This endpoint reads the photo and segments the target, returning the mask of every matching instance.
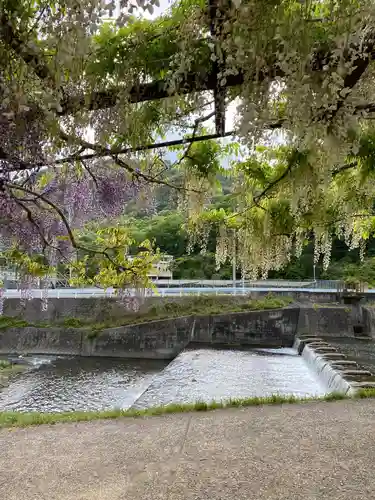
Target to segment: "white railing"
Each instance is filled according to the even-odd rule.
[[[239,289],[243,288],[247,289],[268,288],[279,289],[283,288],[287,289],[291,288],[300,289],[322,289],[337,290],[340,281],[332,280],[320,281],[306,280],[297,281],[289,280],[236,280],[234,283],[233,280],[181,280],[161,278],[150,278],[158,288],[166,288],[170,289],[177,288],[232,288]],[[70,286],[67,278],[57,276],[50,279],[50,281],[54,288],[76,288]],[[90,287],[81,286],[82,290]],[[45,286],[42,282],[40,285]],[[17,283],[16,279],[13,283]]]
[[[252,292],[281,293],[300,292],[311,293],[337,293],[337,289],[328,289],[292,287],[281,288],[269,287],[243,287],[239,288],[231,287],[203,287],[167,288],[166,287],[153,290],[146,290],[146,296],[165,297],[170,297],[196,295],[246,295]],[[112,288],[106,290],[97,288],[57,288],[48,290],[48,298],[75,298],[112,297],[116,297],[116,291]],[[5,293],[5,298],[18,298],[22,295],[18,289],[8,289]],[[31,297],[38,298],[42,298],[43,294],[43,289],[31,289]],[[139,292],[133,290],[129,290],[129,295],[134,295]],[[375,290],[369,290],[368,293],[375,293]]]

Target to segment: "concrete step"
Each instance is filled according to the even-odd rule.
[[[343,376],[347,375],[358,376],[372,376],[372,374],[370,371],[358,369],[359,370],[354,369],[350,370],[350,369],[348,370],[342,370],[340,371]]]
[[[309,333],[305,333],[307,334],[297,334],[297,337],[301,340],[303,340],[313,338],[317,339],[320,338],[316,335]]]
[[[375,388],[375,382],[358,382],[352,381],[354,382],[350,382],[350,385],[354,388],[358,389],[363,388]]]
[[[346,360],[340,361],[342,360],[336,360],[331,363],[332,368],[333,368],[340,371],[342,370],[353,369],[355,370],[356,368],[360,369],[358,364],[354,361]]]
[[[345,380],[349,382],[350,384],[353,382],[358,382],[375,383],[375,376],[373,375],[366,375],[362,376],[358,375],[344,375]]]
[[[328,360],[334,360],[338,359],[342,360],[346,359],[346,355],[337,352],[333,352],[331,353],[325,353],[321,354],[321,357]]]
[[[326,346],[330,346],[331,345],[327,342],[323,341],[317,341],[313,340],[315,341],[301,341],[305,343],[305,345],[314,346],[322,346],[322,347]]]
[[[301,355],[303,350],[307,344],[308,345],[309,345],[313,343],[316,344],[323,345],[321,344],[328,345],[328,343],[324,343],[323,341],[316,337],[307,337],[302,339],[298,337],[297,337],[299,341],[298,350],[298,354]]]
[[[337,349],[331,346],[313,346],[312,348],[317,354],[332,353],[337,353]]]

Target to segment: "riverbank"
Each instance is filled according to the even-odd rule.
[[[302,404],[314,402],[329,402],[354,399],[375,399],[375,389],[359,389],[354,396],[348,396],[338,393],[332,393],[319,397],[314,397],[298,398],[292,395],[285,396],[276,394],[268,397],[256,397],[231,399],[227,401],[198,402],[191,404],[170,404],[165,406],[153,407],[145,409],[131,409],[125,410],[117,409],[101,411],[78,411],[54,413],[47,413],[33,412],[27,413],[14,411],[10,412],[0,412],[0,428],[21,427],[26,427],[38,425],[79,422],[86,422],[100,420],[147,417],[171,414],[198,412],[209,412],[215,410],[252,407],[253,406],[297,404]]]
[[[33,500],[38,497],[53,500],[121,500],[128,497],[137,500],[201,500],[245,499],[270,500],[313,500],[327,498],[333,500],[372,499],[375,482],[372,463],[375,450],[375,437],[372,432],[375,415],[375,400],[348,400],[333,403],[323,402],[294,405],[262,406],[243,409],[220,410],[207,413],[200,412],[141,419],[124,419],[7,430],[0,431],[2,446],[0,465],[2,472],[0,495],[8,500]]]

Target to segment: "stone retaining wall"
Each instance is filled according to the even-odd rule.
[[[0,354],[7,354],[13,353],[22,354],[40,354],[77,355],[81,354],[83,338],[81,330],[69,328],[45,328],[25,327],[23,328],[11,328],[0,331]]]
[[[205,317],[197,317],[193,336],[194,342],[200,342],[213,344],[236,345],[246,346],[247,345],[260,345],[272,347],[285,346],[291,346],[295,336],[298,322],[299,308],[288,307],[288,308],[218,315]]]

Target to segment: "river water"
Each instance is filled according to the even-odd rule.
[[[278,349],[226,350],[198,347],[192,347],[185,350],[170,363],[161,361],[141,360],[122,360],[98,358],[33,357],[34,367],[30,370],[19,375],[12,380],[9,386],[0,392],[0,411],[9,410],[51,412],[79,410],[100,410],[114,408],[144,408],[171,403],[221,400],[275,394],[293,394],[297,396],[324,395],[327,390],[294,349],[284,348]]]

